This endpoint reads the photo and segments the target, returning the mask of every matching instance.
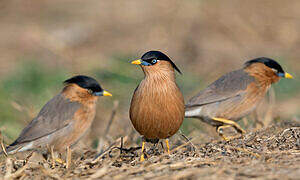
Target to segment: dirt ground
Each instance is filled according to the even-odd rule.
[[[116,140],[112,145],[103,150],[99,157],[95,159],[97,152],[94,150],[86,150],[82,153],[74,153],[72,167],[67,171],[63,165],[57,163],[53,168],[50,160],[46,160],[45,157],[37,153],[29,153],[23,158],[16,156],[10,156],[7,158],[1,158],[0,165],[0,178],[37,179],[95,179],[99,178],[104,179],[207,179],[248,179],[252,178],[259,179],[300,179],[300,122],[282,122],[248,133],[242,137],[234,139],[228,142],[222,141],[213,141],[206,143],[193,143],[196,138],[192,139],[188,142],[173,140],[170,157],[164,152],[160,145],[155,148],[148,148],[147,154],[147,160],[143,162],[139,162],[140,148],[135,144],[128,145],[129,137],[122,138],[124,144],[122,152],[119,150],[121,139]]]

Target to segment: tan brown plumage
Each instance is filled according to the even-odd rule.
[[[90,77],[84,76],[75,76],[65,81],[65,86],[61,93],[52,98],[42,109],[39,113],[23,130],[17,139],[12,144],[7,147],[6,151],[9,153],[13,153],[30,150],[34,150],[40,148],[51,147],[52,150],[62,151],[74,145],[81,138],[91,125],[94,119],[96,111],[96,103],[99,96],[112,96],[108,92],[103,90],[96,80]]]
[[[84,135],[91,125],[95,117],[96,111],[96,103],[99,97],[100,96],[95,96],[90,93],[85,89],[82,88],[75,84],[70,84],[66,86],[62,92],[62,94],[64,97],[72,102],[76,102],[80,104],[81,106],[74,114],[73,118],[67,123],[72,123],[72,130],[65,135],[61,134],[63,135],[60,137],[58,136],[56,141],[53,142],[54,149],[58,151],[62,151],[66,149],[66,147],[72,146],[73,145]]]
[[[291,78],[292,76],[284,72],[279,64],[274,60],[267,58],[258,58],[245,63],[245,67],[239,70],[233,71],[223,76],[192,98],[189,101],[186,105],[185,111],[185,117],[193,117],[198,118],[216,127],[220,135],[227,139],[220,131],[219,127],[226,125],[230,125],[236,128],[236,130],[242,133],[244,130],[240,128],[238,124],[234,122],[240,119],[254,110],[257,105],[262,101],[271,84],[279,81],[281,77]]]
[[[181,92],[176,83],[174,68],[178,70],[174,63],[165,55],[163,53],[156,51],[149,51],[143,55],[141,59],[133,62],[135,64],[140,64],[145,76],[145,77],[136,89],[132,98],[130,109],[130,119],[135,129],[148,141],[154,142],[160,139],[165,139],[170,137],[176,133],[182,124],[184,117],[184,100]]]

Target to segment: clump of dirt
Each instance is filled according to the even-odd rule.
[[[81,154],[75,154],[73,164],[70,169],[66,169],[63,164],[56,164],[53,168],[51,161],[46,159],[38,153],[32,153],[23,159],[12,156],[2,160],[0,166],[0,177],[9,178],[30,179],[34,178],[45,179],[72,179],[77,178],[81,179],[92,178],[114,179],[143,178],[148,179],[152,178],[161,179],[165,178],[172,179],[229,179],[236,178],[240,179],[253,178],[261,178],[274,179],[272,178],[296,179],[300,177],[300,123],[285,122],[273,125],[247,134],[242,137],[227,142],[223,141],[215,141],[203,144],[193,144],[193,139],[189,142],[185,143],[173,148],[170,156],[165,153],[160,149],[150,149],[147,154],[147,160],[143,162],[139,162],[140,148],[136,144],[132,144],[131,148],[117,147],[121,140],[119,138],[112,146],[105,150],[95,159],[98,153],[94,150],[88,150]],[[122,140],[127,141],[126,137]]]

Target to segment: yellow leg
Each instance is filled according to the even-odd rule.
[[[239,137],[237,136],[225,136],[222,131],[224,131],[222,129],[230,127],[233,127],[230,125],[226,125],[222,126],[219,126],[217,129],[218,134],[226,141],[231,141],[229,140]]]
[[[227,125],[230,125],[235,128],[238,132],[242,134],[246,133],[246,131],[242,129],[239,125],[240,124],[238,124],[235,122],[234,121],[221,118],[211,118],[216,121],[221,122]]]
[[[167,151],[168,155],[170,155],[170,153],[169,140],[168,139],[164,140],[166,141]]]
[[[69,169],[71,166],[71,162],[72,158],[71,154],[72,156],[72,152],[69,146],[67,148],[67,152],[66,165],[66,169]]]
[[[52,167],[55,167],[55,162],[58,162],[60,164],[64,164],[64,161],[62,159],[58,158],[55,157],[54,152],[54,146],[52,146],[51,145],[50,150],[52,161]]]
[[[52,162],[52,167],[55,167],[55,162],[54,151],[54,147],[52,146],[51,145],[50,150]]]
[[[143,141],[142,144],[142,153],[140,159],[141,162],[145,160],[144,157],[145,141]]]

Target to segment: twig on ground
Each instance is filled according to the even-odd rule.
[[[9,179],[11,177],[13,169],[13,160],[11,158],[7,158],[6,161],[6,173],[4,177],[4,179]]]
[[[1,131],[0,132],[0,140],[1,148],[6,157],[8,156],[5,145],[4,144],[3,137]]]
[[[119,101],[114,101],[114,105],[110,118],[108,122],[108,124],[105,131],[105,137],[107,135],[109,131],[115,116],[117,111],[117,109],[119,105]]]
[[[104,168],[101,168],[95,173],[91,175],[88,179],[89,180],[97,179],[102,177],[103,176],[109,172],[107,172],[108,168],[106,167],[102,167]]]
[[[250,155],[257,157],[255,158],[260,158],[261,157],[258,153],[252,152],[244,148],[229,146],[229,145],[225,147],[229,148],[242,152],[249,154],[252,154]]]
[[[121,138],[118,139],[110,145],[107,149],[102,152],[101,152],[98,154],[96,156],[92,162],[93,163],[95,163],[102,157],[106,154],[110,152],[109,151],[113,148],[114,148],[114,146],[120,142],[121,142]],[[128,138],[128,136],[125,136],[124,141],[126,142]]]
[[[114,106],[109,120],[107,126],[105,130],[104,136],[107,138],[109,137],[107,136],[109,131],[112,124],[117,111],[117,109],[119,105],[119,101],[114,101]],[[103,153],[103,139],[101,138],[99,138],[99,141],[98,152],[100,152],[100,154]]]
[[[170,154],[171,154],[176,151],[184,147],[189,144],[190,144],[190,142],[191,142],[198,138],[200,136],[197,136],[189,140],[189,142],[188,142],[185,143],[171,150],[170,149]],[[163,154],[159,156],[159,160],[160,160],[167,154]]]
[[[273,87],[271,87],[269,91],[269,102],[266,113],[264,117],[264,125],[268,126],[272,121],[273,119],[273,108],[275,104],[275,92]]]
[[[288,128],[282,131],[283,132],[279,135],[282,136],[288,131],[293,130],[300,129],[300,127],[290,127],[292,128]]]
[[[22,175],[22,174],[24,171],[28,166],[28,164],[25,164],[22,168],[18,169],[15,173],[11,173],[13,172],[13,165],[14,167],[13,163],[14,165],[13,159],[9,158],[7,158],[6,163],[6,173],[4,177],[4,179],[13,179],[17,178]]]
[[[129,149],[123,148],[123,143],[124,145],[123,138],[122,136],[121,138],[120,147],[113,147],[109,152],[109,156],[111,157],[110,153],[113,151],[111,150],[118,149],[120,150],[120,155],[123,155],[123,150],[127,155],[127,153],[131,153],[139,149],[141,149],[141,147],[130,147]],[[127,137],[126,140],[128,139]]]
[[[186,142],[189,142],[193,150],[193,151],[198,150],[196,146],[192,143],[188,137],[183,134],[181,130],[179,130],[179,134],[180,134],[182,138],[183,136],[183,140],[184,138]]]
[[[45,168],[44,166],[40,165],[39,167],[44,175],[50,177],[54,179],[62,179],[60,176],[52,171],[50,171],[50,170]]]

